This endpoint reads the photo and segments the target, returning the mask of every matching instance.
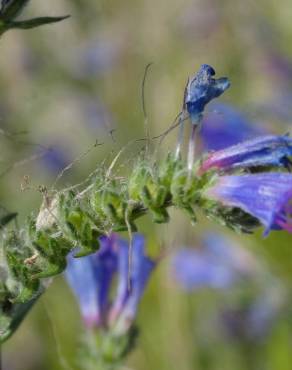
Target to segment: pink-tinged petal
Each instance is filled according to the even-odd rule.
[[[70,286],[75,296],[78,301],[81,313],[86,326],[90,328],[95,326],[99,326],[101,322],[101,314],[98,296],[98,293],[95,276],[94,272],[92,268],[92,256],[88,256],[78,259],[70,255],[68,258],[67,270],[66,268],[65,275],[66,279]]]
[[[202,163],[199,172],[201,174],[211,169],[227,171],[238,168],[246,168],[270,166],[281,167],[289,167],[289,157],[292,156],[292,139],[287,136],[278,136],[271,135],[267,136],[261,136],[254,139],[242,142],[238,144],[209,154],[206,159]]]
[[[119,332],[126,332],[136,316],[138,305],[143,294],[151,273],[156,264],[156,263],[144,254],[144,248],[145,242],[144,237],[140,234],[134,234],[132,244],[132,255],[131,257],[132,263],[129,267],[129,244],[121,240],[118,242],[119,246],[119,278],[116,297],[109,314],[109,321],[111,326],[116,326]]]

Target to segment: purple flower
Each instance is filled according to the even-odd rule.
[[[118,272],[119,276],[119,280],[116,297],[111,309],[109,319],[110,323],[117,326],[116,330],[122,332],[126,331],[135,318],[138,305],[152,271],[156,263],[152,260],[144,255],[144,247],[145,241],[143,235],[136,234],[134,237],[132,246],[133,250],[131,267],[129,264],[129,246],[124,242],[121,246],[119,262],[119,268]]]
[[[214,79],[215,71],[212,67],[206,64],[202,64],[197,74],[192,77],[189,81],[187,85],[186,90],[185,102],[187,110],[191,118],[192,123],[195,124],[200,119],[205,107],[211,100],[220,96],[230,85],[230,83],[228,79],[224,77],[218,79]]]
[[[291,105],[292,95],[290,91],[283,91],[274,94],[269,100],[265,99],[265,101],[256,105],[255,108],[255,112],[261,116],[265,118],[265,120],[272,120],[273,124],[276,121],[280,121],[280,123],[284,124],[283,127],[287,127],[291,130],[291,123],[292,109]]]
[[[73,291],[75,295],[79,302],[79,306],[86,326],[89,327],[97,326],[101,324],[101,315],[99,301],[99,296],[98,287],[96,285],[95,275],[92,267],[92,263],[91,256],[88,256],[76,259],[71,255],[68,258],[68,264],[67,268],[65,272],[66,279]]]
[[[173,259],[173,271],[176,279],[185,290],[190,291],[200,288],[226,289],[233,285],[237,281],[253,273],[255,262],[248,252],[235,245],[231,245],[229,240],[218,234],[210,234],[203,239],[201,244],[201,248],[185,248],[176,253]]]
[[[219,315],[224,329],[229,336],[233,339],[242,339],[250,341],[261,341],[267,336],[273,325],[280,314],[285,300],[284,291],[280,285],[270,282],[264,290],[257,292],[256,297],[252,297],[242,305],[242,304],[231,307],[224,307]]]
[[[254,338],[261,338],[267,334],[267,332],[271,327],[276,318],[279,314],[282,306],[284,302],[284,290],[277,286],[275,290],[269,286],[269,288],[254,300],[250,306],[248,313],[247,327],[249,328],[249,334]]]
[[[289,167],[291,163],[288,157],[292,155],[292,139],[287,136],[278,136],[271,135],[267,136],[261,136],[218,151],[209,154],[202,164],[198,172],[203,173],[211,169],[228,170],[238,168],[245,168],[269,166],[280,166]]]
[[[135,234],[133,238],[132,247],[132,264],[130,269],[129,264],[129,244],[124,240],[120,239],[115,235],[100,238],[101,246],[100,250],[95,254],[77,259],[70,256],[68,260],[68,266],[66,272],[66,278],[79,302],[81,312],[85,322],[88,327],[101,326],[106,327],[110,326],[120,334],[125,333],[129,328],[135,318],[139,302],[144,291],[151,272],[155,266],[155,262],[144,255],[144,239],[142,235]],[[110,302],[110,295],[113,280],[116,274],[118,278],[117,289],[114,301]]]
[[[255,122],[250,122],[246,117],[231,106],[224,104],[213,104],[211,109],[215,111],[204,116],[202,123],[202,127],[200,131],[200,137],[203,149],[204,150],[219,150],[252,138],[261,135],[268,133],[265,129]]]
[[[74,293],[79,302],[80,309],[85,323],[87,327],[99,326],[104,324],[105,318],[109,303],[108,298],[110,286],[113,276],[117,269],[118,258],[115,244],[116,240],[115,235],[108,238],[106,237],[101,238],[101,249],[95,254],[79,258],[74,258],[72,254],[68,258],[68,264],[65,273],[66,278]]]
[[[77,48],[73,56],[74,63],[72,66],[72,71],[77,78],[90,78],[94,76],[99,76],[104,74],[112,69],[119,61],[121,54],[121,46],[117,40],[117,39],[96,39],[88,42],[80,47]],[[72,63],[72,61],[68,61]]]
[[[219,234],[211,233],[204,237],[199,248],[186,248],[176,253],[173,259],[173,271],[176,279],[183,289],[190,292],[202,288],[211,288],[221,292],[217,314],[223,328],[230,337],[243,341],[250,341],[262,339],[274,323],[284,302],[284,291],[277,281],[265,268],[257,258],[245,249],[235,244],[228,239]]]
[[[268,50],[267,54],[265,56],[263,66],[264,64],[264,69],[266,69],[266,73],[270,76],[274,76],[276,78],[276,82],[279,83],[279,82],[290,83],[292,79],[292,63],[291,59],[284,54],[282,54],[277,50]]]
[[[45,166],[46,168],[47,169],[53,173],[57,173],[64,169],[70,162],[68,156],[61,148],[56,146],[49,149],[48,150],[40,159],[41,164]]]
[[[79,100],[80,108],[84,116],[84,120],[83,123],[87,124],[89,128],[95,130],[93,131],[98,132],[97,129],[99,129],[105,132],[107,129],[108,133],[113,127],[112,125],[113,119],[110,113],[105,106],[102,101],[95,98],[85,97],[80,99]]]
[[[292,174],[282,173],[263,173],[238,176],[225,176],[219,177],[216,183],[205,191],[206,198],[215,200],[219,202],[224,206],[239,208],[258,219],[265,227],[265,235],[267,235],[271,229],[277,230],[282,228],[292,233]]]

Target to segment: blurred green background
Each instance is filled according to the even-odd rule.
[[[151,136],[159,135],[168,128],[181,108],[184,87],[188,76],[196,72],[202,63],[211,64],[219,75],[229,76],[233,87],[219,100],[237,107],[251,119],[267,125],[272,131],[280,133],[290,132],[292,112],[292,6],[289,0],[220,0],[135,0],[114,1],[94,0],[32,0],[23,16],[56,15],[70,14],[72,18],[60,23],[29,31],[10,31],[0,41],[0,179],[1,205],[9,210],[19,212],[19,224],[28,215],[38,210],[42,197],[38,190],[39,185],[52,186],[61,169],[76,159],[74,164],[57,183],[59,187],[72,185],[82,181],[104,160],[110,163],[116,153],[131,140],[144,138],[141,86],[145,66],[153,61],[145,86],[145,98]],[[199,234],[205,229],[220,230],[231,235],[252,251],[279,280],[289,303],[292,286],[292,252],[291,237],[286,233],[273,232],[267,239],[263,239],[261,230],[254,236],[237,237],[200,217],[200,227],[192,227],[183,215],[173,211],[171,223],[158,227],[152,225],[145,217],[140,224],[148,239],[150,253],[157,254],[162,248],[166,256],[154,274],[141,304],[138,320],[141,331],[136,350],[129,356],[124,368],[141,370],[208,369],[216,370],[253,369],[248,356],[255,356],[258,370],[292,370],[291,356],[292,344],[292,318],[288,304],[265,339],[256,346],[256,352],[242,346],[222,333],[212,322],[212,316],[222,298],[212,292],[188,294],[182,292],[170,275],[170,253],[181,246],[196,246]],[[57,277],[36,305],[18,331],[3,347],[4,369],[10,370],[31,369],[77,369],[74,361],[82,331],[82,325],[75,301],[62,277]],[[136,142],[123,153],[119,166],[124,172],[140,151],[144,143]],[[173,146],[177,135],[173,131],[160,149],[161,155]]]

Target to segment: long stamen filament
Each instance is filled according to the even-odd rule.
[[[185,118],[184,120],[184,115],[185,114],[181,113],[179,119],[179,129],[177,143],[175,155],[175,158],[178,159],[180,155],[181,151],[182,144],[183,142],[184,124]]]

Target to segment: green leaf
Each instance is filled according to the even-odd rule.
[[[55,17],[41,17],[28,20],[13,22],[6,22],[6,31],[10,29],[30,29],[38,27],[44,25],[59,22],[70,17],[68,14],[67,16]]]
[[[0,228],[2,228],[12,221],[12,220],[16,218],[18,214],[14,212],[13,213],[9,213],[5,215],[0,218]]]
[[[6,316],[5,314],[0,312],[0,344],[6,341],[16,330],[19,326],[26,315],[39,297],[39,295],[25,303],[19,304],[15,304],[10,312]]]

